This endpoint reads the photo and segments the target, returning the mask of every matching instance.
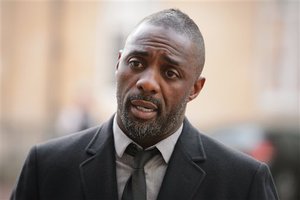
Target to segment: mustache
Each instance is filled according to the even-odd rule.
[[[158,110],[160,110],[162,102],[161,104],[161,100],[158,99],[148,95],[147,96],[142,94],[135,94],[137,95],[132,95],[128,97],[127,102],[130,103],[130,101],[135,100],[141,100],[148,101],[154,104],[158,107]]]

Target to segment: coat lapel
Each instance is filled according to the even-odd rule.
[[[103,124],[89,144],[86,149],[87,153],[89,156],[85,161],[80,164],[81,179],[86,200],[105,199],[109,199],[113,200],[118,198],[117,194],[116,171],[114,144],[112,131],[112,127],[113,119],[111,118],[108,123]]]
[[[187,119],[185,119],[183,131],[175,147],[174,151],[170,160],[168,166],[161,188],[158,196],[158,200],[170,199],[174,200],[191,199],[200,186],[201,183],[204,179],[206,174],[204,170],[199,166],[206,159],[201,140],[200,135],[196,129],[194,129]]]
[[[205,171],[200,166],[206,159],[200,136],[197,130],[193,128],[185,118],[183,131],[176,145],[168,166],[157,200],[173,199],[171,200],[191,199],[200,186],[205,177]],[[89,144],[86,149],[88,157],[85,161],[80,164],[80,171],[84,194],[86,200],[104,199],[117,200],[118,196],[116,177],[115,153],[112,129],[113,117],[107,123],[103,124]]]

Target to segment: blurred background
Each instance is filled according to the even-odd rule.
[[[299,104],[300,91],[299,74],[299,0],[240,0],[186,1],[182,0],[154,1],[106,1],[14,0],[0,0],[0,7],[0,115],[0,199],[7,199],[17,178],[30,147],[46,140],[99,124],[107,119],[116,111],[115,88],[115,68],[119,49],[123,46],[125,38],[137,22],[149,14],[165,8],[178,8],[187,13],[198,24],[206,43],[206,62],[203,74],[207,79],[205,87],[199,97],[188,105],[187,116],[198,128],[225,143],[241,150],[269,164],[273,173],[282,200],[299,199],[299,165],[300,161]]]

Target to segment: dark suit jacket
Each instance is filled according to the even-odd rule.
[[[71,135],[50,141],[44,144],[38,145],[32,148],[25,163],[15,189],[12,194],[11,199],[25,200],[114,200],[118,198],[116,178],[115,150],[112,130],[113,118],[99,127],[93,128]],[[269,200],[278,199],[271,175],[267,166],[245,155],[232,150],[208,137],[200,133],[185,119],[182,133],[178,140],[168,166],[158,197],[159,200],[189,200],[193,199],[206,200]]]

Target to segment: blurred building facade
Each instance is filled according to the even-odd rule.
[[[85,109],[92,119],[91,125],[100,123],[114,113],[116,109],[114,76],[118,53],[124,43],[125,38],[139,20],[149,14],[162,9],[171,7],[178,8],[190,15],[200,27],[206,43],[206,62],[203,74],[207,79],[204,90],[197,99],[189,104],[187,114],[191,121],[204,130],[225,123],[248,120],[273,120],[283,122],[299,122],[299,3],[295,1],[169,1],[10,1],[3,0],[0,5],[1,18],[0,109],[0,185],[8,185],[9,190],[18,173],[30,147],[35,144],[57,136],[56,123],[63,110],[71,106]]]

